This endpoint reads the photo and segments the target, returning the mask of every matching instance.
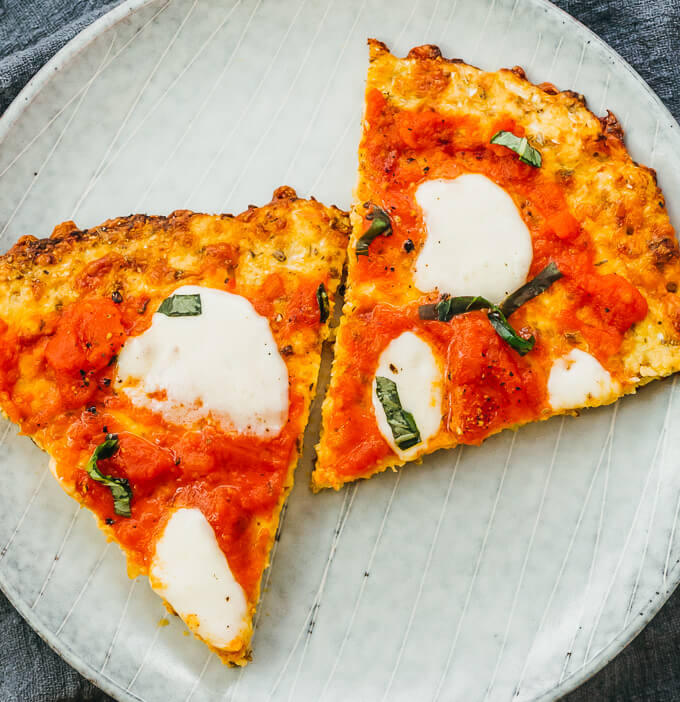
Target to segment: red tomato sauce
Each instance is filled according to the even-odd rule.
[[[386,302],[394,288],[410,284],[412,267],[427,234],[414,194],[419,184],[428,179],[453,178],[465,173],[483,174],[505,190],[513,199],[531,235],[534,254],[528,277],[532,278],[551,262],[555,262],[564,276],[555,286],[565,286],[568,306],[555,311],[552,330],[558,335],[579,332],[593,354],[604,364],[619,350],[626,331],[647,314],[647,301],[633,285],[618,275],[601,275],[595,265],[592,244],[567,205],[561,185],[540,168],[523,163],[509,148],[490,144],[491,137],[501,129],[524,137],[524,129],[509,118],[501,118],[486,132],[473,117],[443,115],[433,110],[412,111],[396,109],[377,89],[367,93],[366,124],[361,145],[364,207],[357,210],[367,216],[375,204],[392,216],[392,236],[373,239],[367,256],[356,257],[351,284],[371,283]],[[339,405],[323,438],[339,462],[330,468],[347,477],[361,475],[392,452],[378,431],[372,407],[371,385],[380,354],[390,341],[404,331],[411,330],[433,345],[437,358],[445,360],[444,428],[458,442],[476,444],[499,429],[538,418],[546,405],[548,345],[537,330],[527,326],[526,308],[519,309],[509,320],[522,336],[536,335],[536,346],[524,358],[497,336],[483,311],[457,316],[450,323],[421,321],[417,316],[418,304],[433,301],[432,294],[404,309],[381,304],[370,310],[371,303],[358,298],[361,311],[345,323],[339,345],[347,347],[346,367],[337,388]],[[403,248],[406,240],[413,242],[412,253]],[[364,231],[372,222],[365,218]]]
[[[198,507],[210,523],[233,573],[250,598],[254,598],[266,560],[269,539],[259,529],[259,521],[270,520],[281,499],[291,462],[295,458],[306,418],[309,389],[295,374],[294,365],[289,364],[289,418],[279,435],[269,440],[223,432],[218,424],[207,421],[191,429],[166,422],[160,415],[133,406],[124,394],[115,394],[116,357],[128,337],[143,333],[159,303],[136,298],[117,304],[106,298],[87,296],[45,320],[44,334],[22,339],[0,319],[0,390],[5,396],[12,418],[56,455],[60,479],[75,489],[75,496],[111,527],[121,545],[134,556],[137,566],[149,567],[157,537],[171,508]],[[299,278],[295,285],[269,276],[257,290],[244,291],[231,279],[228,290],[249,297],[259,313],[266,315],[280,349],[294,340],[316,343],[320,323],[315,291],[322,280]],[[97,462],[101,474],[128,479],[132,491],[131,518],[116,515],[110,489],[90,478],[85,469],[89,457],[108,434],[117,434],[120,449],[111,457]],[[39,397],[30,396],[21,386],[31,384],[19,359],[33,356],[37,358],[33,371],[44,387]],[[273,315],[285,300],[284,314]]]

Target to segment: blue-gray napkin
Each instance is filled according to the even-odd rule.
[[[629,61],[662,99],[676,118],[680,116],[680,0],[557,0],[556,4],[589,26]],[[0,114],[4,111],[25,83],[60,47],[92,21],[118,4],[120,0],[0,0]],[[680,702],[680,592],[676,592],[649,626],[613,661],[592,679],[566,698],[567,702],[592,702],[598,700],[634,702]],[[69,702],[84,701],[109,702],[110,698],[99,691],[68,666],[29,628],[0,593],[0,702]]]

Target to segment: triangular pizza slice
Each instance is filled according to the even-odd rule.
[[[82,232],[71,222],[58,226],[50,239],[22,238],[0,261],[0,406],[51,458],[51,471],[65,491],[93,512],[101,528],[127,554],[129,576],[148,575],[153,588],[199,637],[228,663],[243,665],[248,661],[253,617],[283,502],[291,488],[319,368],[322,342],[329,336],[329,321],[345,259],[349,226],[347,214],[312,200],[298,199],[292,188],[278,188],[271,203],[235,216],[177,211],[167,217],[134,216],[112,220]]]
[[[416,459],[437,449],[479,442],[506,428],[610,402],[650,381],[680,370],[680,264],[677,241],[653,171],[634,162],[625,149],[621,127],[611,112],[601,119],[590,113],[582,95],[528,82],[521,68],[487,73],[457,60],[445,60],[436,46],[416,47],[403,59],[393,56],[383,43],[370,39],[370,57],[349,254],[347,296],[338,335],[330,388],[323,407],[323,429],[313,481],[314,488],[334,487]]]

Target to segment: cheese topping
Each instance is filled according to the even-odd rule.
[[[450,180],[440,179],[423,182],[416,190],[416,201],[422,210],[427,231],[427,238],[416,262],[415,283],[420,290],[427,292],[437,289],[452,295],[480,295],[497,304],[526,281],[533,255],[531,236],[513,201],[506,191],[485,176],[477,174],[466,174]]]
[[[150,570],[151,587],[170,604],[195,633],[217,648],[225,648],[247,627],[247,602],[243,589],[234,578],[227,561],[217,542],[212,528],[200,510],[182,508],[173,513],[157,543]]]
[[[579,349],[573,349],[569,354],[554,361],[548,381],[549,402],[554,410],[576,408],[595,403],[599,404],[607,400],[613,395],[619,392],[618,382],[613,381],[608,371],[591,355]]]
[[[142,335],[128,339],[119,356],[117,388],[122,388],[134,403],[161,413],[169,420],[182,424],[211,415],[224,425],[240,433],[270,436],[277,435],[288,419],[288,374],[286,365],[279,352],[267,319],[259,315],[248,300],[241,296],[218,290],[194,286],[184,286],[175,291],[175,295],[200,294],[202,310],[200,315],[172,317],[159,313],[154,314],[151,326]]]
[[[374,378],[372,396],[374,409],[379,430],[390,446],[400,457],[405,459],[423,450],[427,444],[428,439],[438,432],[441,421],[442,387],[441,372],[429,344],[411,332],[405,332],[390,342],[381,355],[376,375],[388,378],[395,382],[402,408],[412,414],[420,434],[421,442],[403,451],[396,444],[383,407],[376,393],[376,382]]]

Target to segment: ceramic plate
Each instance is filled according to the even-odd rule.
[[[679,580],[680,534],[675,534],[680,492],[680,401],[675,379],[655,383],[616,405],[498,435],[479,447],[438,453],[415,466],[316,497],[308,490],[314,422],[265,582],[254,643],[255,661],[244,670],[227,669],[166,612],[144,580],[128,581],[118,547],[106,543],[89,514],[65,496],[48,474],[46,457],[6,422],[0,424],[0,585],[34,628],[74,666],[117,699],[172,702],[307,700],[339,701],[552,699],[573,688],[615,655],[657,611]],[[55,223],[73,218],[83,228],[129,212],[166,213],[176,208],[239,212],[250,203],[266,203],[277,185],[289,183],[301,194],[348,208],[355,175],[368,35],[382,39],[399,54],[426,41],[483,68],[523,65],[531,79],[581,91],[597,113],[609,106],[622,121],[633,158],[656,168],[677,228],[680,223],[680,138],[676,123],[638,76],[595,36],[544,0],[178,0],[125,3],[76,38],[32,81],[0,121],[0,249],[5,250],[23,233],[47,236]]]

